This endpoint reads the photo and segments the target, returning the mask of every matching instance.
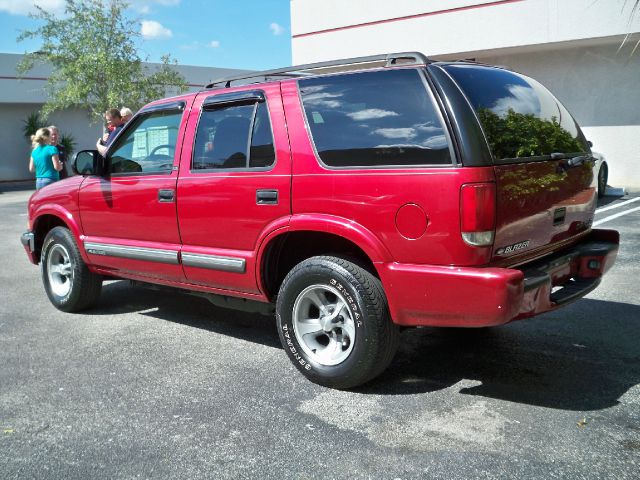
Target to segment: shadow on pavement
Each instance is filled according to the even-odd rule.
[[[532,319],[500,327],[484,329],[458,329],[436,328],[410,329],[402,332],[400,348],[393,362],[379,378],[357,389],[353,393],[384,395],[405,395],[425,393],[448,388],[463,380],[460,393],[558,409],[580,411],[598,410],[614,406],[625,392],[640,382],[640,306],[599,300],[583,299],[569,307]],[[106,283],[98,307],[83,313],[90,315],[109,315],[138,312],[142,315],[189,326],[275,348],[281,349],[274,318],[216,307],[204,299],[182,293],[178,290],[159,291],[131,286],[126,280]]]
[[[104,283],[101,296],[97,307],[81,313],[87,315],[111,315],[138,312],[142,315],[201,329],[275,348],[281,348],[274,318],[252,313],[216,307],[205,299],[184,293],[177,289],[155,290],[131,285],[127,280]]]
[[[394,361],[384,374],[373,382],[359,389],[360,394],[412,394],[439,390],[454,385],[462,380],[473,385],[461,387],[460,393],[500,399],[520,403],[560,409],[581,411],[602,409],[616,405],[625,392],[640,382],[640,307],[636,305],[585,299],[569,307],[538,318],[491,329],[422,329],[405,331],[402,335],[401,347]]]
[[[625,200],[626,194],[625,195],[613,196],[606,196],[597,200],[597,208],[600,208],[621,200]]]

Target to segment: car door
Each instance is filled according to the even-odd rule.
[[[106,156],[106,175],[89,177],[82,183],[79,193],[80,216],[85,237],[84,246],[92,263],[125,276],[129,274],[171,281],[184,281],[184,275],[179,262],[180,239],[176,217],[176,185],[184,126],[186,122],[185,102],[175,102],[155,106],[144,110],[134,117],[112,145]]]
[[[261,84],[259,89],[241,91],[230,89],[203,92],[198,95],[191,110],[178,183],[178,218],[183,246],[181,257],[187,281],[221,289],[258,293],[256,257],[260,239],[268,232],[280,225],[287,225],[290,215],[291,160],[279,84]]]

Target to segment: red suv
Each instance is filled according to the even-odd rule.
[[[399,53],[293,67],[220,80],[198,93],[153,102],[138,112],[112,144],[104,158],[94,151],[79,152],[74,163],[77,175],[37,191],[29,201],[29,230],[21,238],[32,263],[40,263],[46,293],[56,308],[72,313],[95,304],[105,276],[186,289],[219,305],[255,310],[274,309],[282,345],[297,368],[310,380],[330,387],[349,388],[370,380],[386,368],[396,351],[399,327],[430,326],[487,327],[529,317],[563,306],[593,290],[616,259],[619,239],[616,231],[591,229],[596,202],[596,183],[590,146],[572,116],[550,92],[533,79],[505,69],[468,62],[433,62],[418,53]]]

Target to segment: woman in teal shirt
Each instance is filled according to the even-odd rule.
[[[36,134],[31,137],[33,149],[31,154],[29,166],[29,172],[36,172],[36,191],[60,179],[58,172],[62,169],[62,165],[59,159],[59,152],[55,146],[50,145],[50,131],[46,128],[41,128],[37,130]]]

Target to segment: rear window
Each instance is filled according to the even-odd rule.
[[[413,69],[406,69],[330,76],[298,80],[303,105],[316,149],[323,163],[332,167],[408,166],[434,164],[452,164],[447,138],[442,123],[419,72]]]
[[[469,65],[449,65],[443,68],[453,77],[470,101],[478,116],[495,159],[502,160],[525,158],[538,159],[557,153],[573,155],[590,151],[588,144],[574,119],[562,104],[542,85],[529,77],[497,68]]]

